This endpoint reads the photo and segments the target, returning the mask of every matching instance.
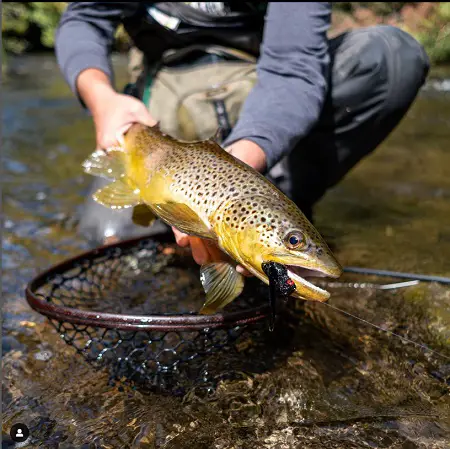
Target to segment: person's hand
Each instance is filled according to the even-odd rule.
[[[131,96],[114,92],[112,95],[108,96],[106,101],[100,105],[93,115],[96,131],[96,137],[97,147],[105,149],[117,143],[128,130],[133,123],[141,123],[148,126],[154,126],[157,122],[151,116],[143,102]]]
[[[177,244],[182,247],[186,247],[190,246],[194,260],[200,265],[211,262],[225,261],[229,259],[227,255],[222,252],[215,244],[207,240],[187,235],[172,227]],[[246,140],[240,140],[225,149],[234,156],[258,171],[263,172],[266,166],[266,157],[264,152],[256,143]],[[250,272],[240,265],[236,266],[237,271],[246,276],[253,276]]]
[[[87,69],[80,74],[77,80],[77,87],[81,97],[93,115],[96,133],[96,142],[97,148],[105,149],[120,142],[121,138],[131,126],[134,123],[141,123],[149,126],[153,126],[157,123],[150,114],[142,101],[129,95],[121,94],[115,91],[106,75],[102,72],[96,69]]]

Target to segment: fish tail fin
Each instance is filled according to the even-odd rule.
[[[139,190],[132,187],[126,180],[125,154],[121,147],[111,147],[106,151],[98,149],[91,154],[82,164],[85,173],[95,176],[97,176],[112,180],[113,182],[100,189],[94,193],[93,198],[96,202],[106,207],[113,209],[119,209],[133,207],[141,203],[140,194]]]
[[[85,173],[95,176],[99,176],[107,179],[116,180],[125,176],[125,160],[124,158],[125,154],[120,147],[111,147],[107,152],[99,148],[91,154],[82,164]]]

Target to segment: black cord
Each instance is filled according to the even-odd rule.
[[[399,272],[393,271],[373,269],[356,267],[344,267],[342,271],[349,273],[357,273],[361,274],[381,276],[403,278],[414,280],[418,280],[428,282],[436,282],[446,284],[450,284],[450,277],[445,277],[419,274]]]

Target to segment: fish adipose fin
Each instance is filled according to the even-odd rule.
[[[224,307],[240,295],[244,287],[244,276],[237,272],[231,264],[224,262],[216,262],[202,265],[201,270],[200,279],[206,294],[206,300],[199,314],[214,314],[216,310]]]
[[[106,152],[100,149],[92,153],[82,164],[85,173],[95,176],[99,176],[108,179],[114,180],[122,178],[125,173],[124,159],[123,161],[124,154],[122,150],[118,148],[112,147]]]
[[[93,197],[95,201],[104,206],[113,209],[119,209],[132,207],[141,203],[140,195],[138,189],[133,190],[132,187],[127,184],[122,180],[116,180],[94,193]]]
[[[166,203],[160,203],[153,206],[155,211],[161,218],[169,223],[180,231],[189,235],[195,235],[203,238],[214,239],[216,238],[213,232],[208,228],[200,217],[188,206],[182,203],[168,202]]]
[[[135,224],[143,227],[147,227],[151,226],[156,219],[155,215],[152,211],[150,207],[145,204],[139,204],[134,207],[132,215],[132,220]]]

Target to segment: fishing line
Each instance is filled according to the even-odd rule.
[[[435,282],[447,284],[450,284],[450,278],[448,277],[408,273],[392,271],[356,267],[348,266],[343,268],[343,271],[349,273],[357,273],[361,274],[382,276],[391,277],[403,278],[428,282]]]
[[[448,360],[450,360],[450,357],[444,355],[438,352],[433,350],[427,346],[416,342],[400,335],[369,322],[369,321],[363,319],[337,307],[325,302],[321,303],[344,314],[356,319],[377,329],[388,333],[416,346],[429,351],[435,354]]]

